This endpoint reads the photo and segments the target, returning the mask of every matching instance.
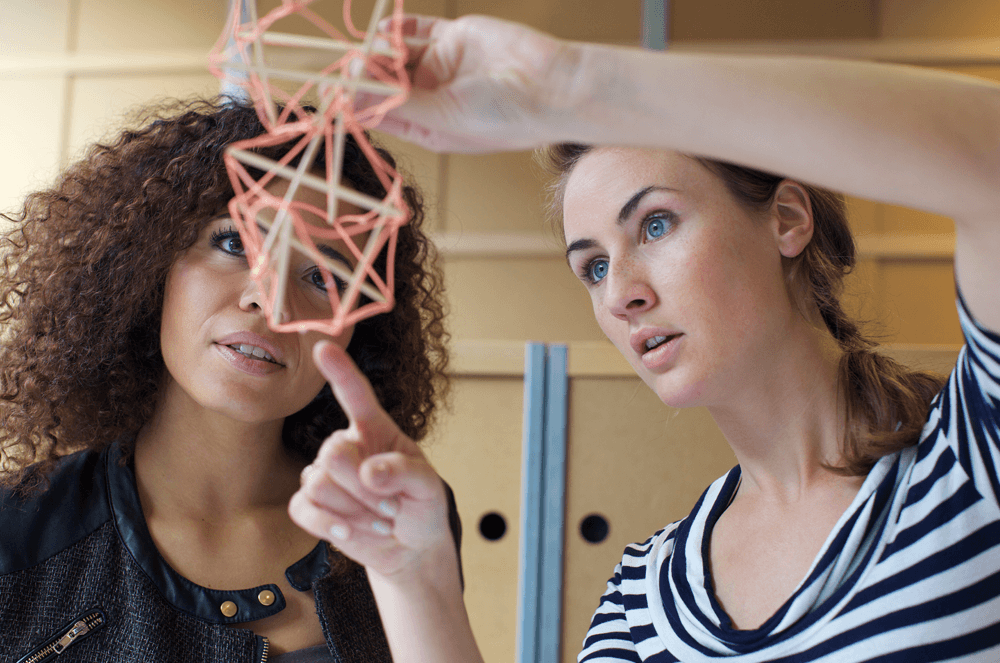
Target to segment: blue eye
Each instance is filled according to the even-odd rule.
[[[644,230],[644,239],[648,240],[653,239],[658,239],[667,233],[670,227],[668,224],[672,224],[672,221],[661,216],[651,217],[646,223]]]
[[[236,229],[231,227],[226,229],[213,232],[210,240],[212,245],[225,253],[235,256],[244,256],[244,249],[242,241]]]
[[[609,269],[608,261],[603,259],[601,259],[592,261],[586,268],[586,278],[592,283],[596,283],[602,280],[607,276]]]

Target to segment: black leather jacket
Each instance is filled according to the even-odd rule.
[[[193,583],[173,570],[158,553],[143,518],[132,467],[118,462],[120,451],[114,444],[104,452],[83,452],[64,457],[50,477],[50,488],[24,499],[7,491],[0,492],[0,660],[22,663],[67,662],[116,663],[129,661],[195,663],[265,663],[268,656],[266,640],[246,629],[234,629],[226,625],[257,620],[276,614],[285,607],[285,599],[275,584],[230,591],[208,589]],[[286,577],[296,590],[313,592],[324,635],[334,661],[345,663],[389,662],[391,658],[364,569],[352,563],[346,565],[335,550],[322,543],[287,570]],[[448,488],[452,531],[459,545],[461,529],[451,492]],[[231,618],[222,614],[221,605],[231,601],[238,609]],[[266,589],[272,597],[259,598]]]

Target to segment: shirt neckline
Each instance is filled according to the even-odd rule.
[[[840,545],[859,532],[869,532],[865,538],[877,540],[897,486],[901,479],[900,456],[898,452],[882,458],[869,473],[854,499],[834,526],[806,575],[789,598],[757,629],[736,630],[715,597],[708,561],[711,533],[720,516],[729,505],[741,480],[741,468],[737,466],[710,486],[701,497],[689,516],[679,523],[669,557],[660,569],[658,583],[666,618],[674,630],[698,630],[700,637],[693,633],[677,634],[691,646],[697,641],[714,641],[728,653],[753,651],[779,639],[792,637],[825,616],[855,583],[857,576],[866,569],[875,551],[874,545],[860,547],[859,563],[850,567],[850,572],[839,576],[821,577],[824,568],[838,568],[833,559],[841,552]],[[839,587],[839,591],[819,591],[818,587]],[[811,603],[807,591],[817,595]],[[865,508],[867,502],[873,502],[870,509]]]
[[[193,582],[174,570],[159,553],[150,535],[140,503],[132,462],[121,464],[122,450],[116,442],[105,453],[109,501],[117,533],[133,560],[166,600],[177,609],[210,623],[219,624],[238,624],[263,619],[281,612],[286,606],[285,598],[277,584],[266,584],[249,588],[229,590],[210,589]],[[326,543],[321,541],[306,555],[288,568],[285,575],[292,587],[299,591],[305,591],[311,588],[314,581],[330,571],[329,551]],[[223,605],[229,603],[226,612],[231,612],[230,617],[223,613]]]

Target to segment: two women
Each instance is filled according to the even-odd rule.
[[[225,146],[264,132],[252,106],[200,102],[166,109],[105,145],[97,145],[51,189],[30,196],[1,241],[6,270],[0,283],[0,319],[5,335],[0,352],[0,447],[4,469],[0,511],[0,649],[5,660],[45,661],[67,652],[76,661],[155,661],[388,661],[389,655],[364,570],[290,521],[286,505],[325,436],[348,422],[312,358],[320,333],[274,334],[269,328],[227,205],[233,194],[223,160]],[[399,232],[395,262],[396,306],[390,313],[362,321],[331,341],[357,361],[392,420],[413,440],[426,433],[446,384],[440,276],[421,226],[423,211],[417,190],[405,186],[405,199],[414,216]],[[329,309],[326,279],[307,257],[298,253],[292,262],[287,296],[293,317],[316,318]],[[386,193],[354,139],[347,140],[342,177],[349,186],[375,198]],[[326,209],[316,193],[304,190],[295,198],[307,223],[322,222],[308,209]],[[340,241],[328,241],[318,248],[353,267],[355,257]],[[263,156],[278,160],[290,144],[262,149]]]
[[[667,405],[708,407],[740,464],[709,487],[690,515],[626,550],[597,608],[580,661],[742,661],[995,660],[1000,654],[1000,333],[1000,224],[1000,87],[972,79],[906,68],[804,59],[686,56],[563,42],[509,23],[471,16],[454,21],[408,18],[407,30],[431,44],[413,55],[414,89],[411,100],[388,117],[382,128],[437,150],[521,149],[562,142],[549,153],[559,178],[555,191],[570,266],[591,295],[597,322],[646,382]],[[454,575],[454,553],[447,539],[440,483],[417,449],[392,428],[343,354],[330,349],[322,366],[357,426],[326,441],[289,508],[295,521],[366,566],[396,661],[479,661]],[[948,381],[910,372],[879,356],[839,307],[840,283],[855,261],[841,200],[831,190],[931,211],[955,219],[958,303],[967,345]]]

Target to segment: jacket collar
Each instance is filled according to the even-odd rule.
[[[139,499],[132,462],[121,463],[122,451],[117,442],[104,452],[107,473],[108,493],[116,529],[121,540],[133,559],[166,600],[179,610],[210,623],[219,624],[236,624],[259,620],[276,614],[285,608],[285,600],[277,584],[268,584],[246,589],[216,590],[201,586],[187,579],[171,568],[158,552],[147,527]],[[311,588],[315,580],[327,574],[330,569],[329,549],[324,542],[320,542],[310,553],[287,569],[286,578],[296,590],[305,591]],[[258,597],[266,590],[273,594],[275,600],[269,605],[263,605]],[[235,604],[236,612],[228,618],[222,611],[222,605],[228,602]]]

